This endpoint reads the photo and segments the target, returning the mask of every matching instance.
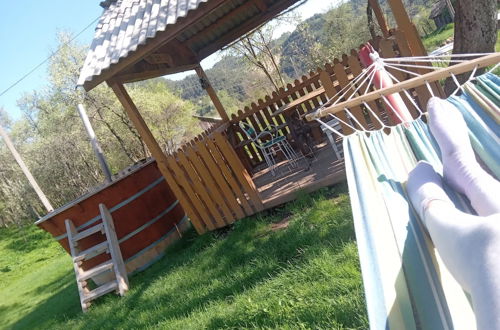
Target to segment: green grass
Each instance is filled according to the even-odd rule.
[[[450,23],[442,28],[433,32],[427,36],[422,38],[423,43],[427,51],[427,52],[431,52],[436,49],[442,46],[446,40],[454,35],[454,24]],[[497,31],[497,40],[495,46],[495,51],[500,53],[500,31]]]
[[[427,52],[431,52],[440,47],[444,45],[445,40],[446,40],[454,35],[454,25],[455,24],[451,23],[435,31],[427,36],[422,38],[422,41]]]
[[[130,278],[131,289],[123,299],[110,294],[95,302],[86,314],[81,313],[70,259],[52,239],[36,229],[29,229],[26,243],[17,230],[0,230],[0,328],[101,329],[118,329],[122,328],[209,329],[273,328],[288,329],[364,329],[368,326],[350,208],[345,185],[306,195],[282,207],[237,222],[231,229],[198,236],[192,231],[186,234],[182,240],[170,248],[164,258],[145,271]],[[286,218],[290,220],[287,228],[273,231],[271,225]]]

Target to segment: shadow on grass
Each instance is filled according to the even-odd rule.
[[[341,207],[323,206],[315,206],[315,200],[336,195],[338,190],[325,190],[320,194],[306,195],[282,208],[278,208],[236,223],[227,234],[209,233],[199,237],[194,231],[188,232],[181,241],[173,245],[167,252],[166,256],[145,271],[130,278],[131,290],[124,298],[118,299],[109,295],[96,302],[85,316],[77,312],[79,308],[76,286],[72,285],[66,287],[45,302],[15,326],[30,325],[30,320],[50,314],[56,323],[61,327],[68,326],[61,324],[68,318],[69,326],[91,328],[138,328],[155,325],[166,320],[182,319],[211,305],[228,301],[259,284],[268,280],[291,268],[297,267],[306,262],[319,251],[326,248],[336,251],[342,249],[345,242],[354,241],[354,236],[348,203],[345,198]],[[271,233],[269,223],[281,221],[288,214],[295,216],[287,229]],[[73,307],[67,307],[62,314],[57,307],[70,299],[64,296],[72,294],[71,301],[76,301]],[[49,284],[46,290],[52,290],[56,283]],[[238,327],[239,323],[235,319],[234,326]],[[266,320],[261,320],[264,326]]]
[[[31,251],[35,249],[42,249],[47,247],[53,243],[50,238],[50,234],[40,229],[34,225],[28,225],[23,227],[8,229],[3,229],[0,233],[0,240],[6,240],[10,242],[4,247],[10,250],[18,252],[27,252]]]
[[[46,300],[40,303],[36,309],[24,317],[13,325],[12,329],[24,329],[47,328],[51,328],[50,323],[54,322],[57,323],[62,323],[69,317],[78,313],[81,312],[76,284],[67,285],[61,289],[56,293]]]

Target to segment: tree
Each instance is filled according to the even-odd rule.
[[[455,6],[454,46],[453,51],[454,54],[474,53],[485,53],[494,52],[497,35],[497,0],[456,0]],[[449,95],[456,87],[451,79],[447,79],[445,89]],[[463,83],[467,79],[468,74],[458,76],[459,83]]]
[[[229,48],[230,52],[237,56],[245,58],[249,64],[263,73],[271,84],[275,91],[279,91],[279,88],[284,88],[286,84],[280,60],[281,52],[281,45],[277,43],[275,37],[277,27],[283,23],[298,22],[298,16],[290,14],[286,14],[277,17],[272,21],[256,29],[251,33],[244,36],[236,43]]]
[[[94,189],[102,183],[104,179],[76,109],[78,103],[83,103],[113,173],[115,173],[148,155],[147,149],[137,132],[130,122],[112,91],[103,84],[84,94],[74,89],[86,52],[86,48],[71,42],[70,34],[62,33],[58,36],[60,50],[51,59],[48,66],[47,82],[45,86],[22,97],[18,103],[25,116],[13,123],[0,108],[0,122],[7,128],[15,146],[54,207],[58,207]],[[183,101],[168,90],[162,79],[150,82],[134,84],[131,89],[139,99],[138,103],[146,121],[151,123],[153,133],[169,152],[176,149],[183,140],[191,138],[199,131],[192,117],[194,108],[191,102]],[[0,141],[0,225],[30,223],[45,212],[39,200],[5,146]]]

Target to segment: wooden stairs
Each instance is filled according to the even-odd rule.
[[[107,293],[114,291],[122,296],[128,291],[128,281],[127,274],[119,246],[111,214],[104,204],[99,205],[102,222],[78,233],[71,219],[66,219],[65,222],[70,249],[73,260],[74,268],[80,299],[82,309],[84,312],[89,308],[91,301]],[[102,285],[92,290],[88,288],[88,279],[107,271],[112,271],[115,275],[113,280]],[[106,241],[84,250],[79,247],[79,240],[101,231],[106,237]],[[81,266],[85,261],[103,253],[110,253],[111,259],[100,264],[91,269],[83,270]]]

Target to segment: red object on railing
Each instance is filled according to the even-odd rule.
[[[368,42],[360,50],[358,54],[361,62],[365,67],[369,67],[373,62],[377,63],[374,67],[375,72],[373,80],[374,86],[378,89],[380,89],[393,86],[393,82],[379,58],[378,54]],[[387,110],[392,119],[395,123],[408,122],[413,119],[401,96],[397,93],[389,95],[385,97],[390,105]]]

